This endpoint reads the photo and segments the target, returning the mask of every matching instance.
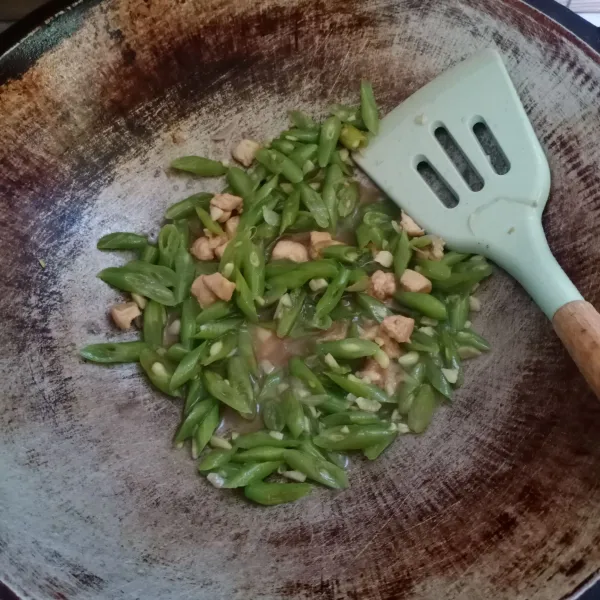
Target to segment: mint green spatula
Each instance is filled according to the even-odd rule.
[[[410,97],[381,121],[381,130],[363,154],[356,154],[354,159],[389,196],[422,226],[445,239],[451,248],[459,251],[484,254],[503,268],[519,281],[552,322],[563,343],[596,393],[600,397],[600,314],[581,295],[563,271],[551,253],[541,225],[541,216],[549,195],[550,175],[548,163],[500,56],[495,50],[487,50],[464,61],[441,75]]]

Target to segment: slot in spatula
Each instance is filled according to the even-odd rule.
[[[595,392],[600,397],[600,315],[581,295],[553,257],[542,229],[541,217],[549,195],[550,183],[549,165],[501,58],[495,50],[487,50],[464,61],[441,75],[411,96],[381,121],[381,130],[364,152],[355,156],[356,161],[386,194],[427,230],[445,239],[453,250],[486,255],[518,280],[553,323],[556,332]]]

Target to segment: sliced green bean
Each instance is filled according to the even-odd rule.
[[[200,310],[199,305],[196,298],[187,298],[182,305],[180,321],[180,331],[179,335],[181,345],[186,349],[190,350],[192,346],[194,334],[195,334],[197,325],[196,320]]]
[[[320,319],[328,315],[333,310],[340,300],[345,290],[349,280],[350,270],[344,267],[341,267],[337,275],[329,285],[317,303],[315,311],[315,318]]]
[[[229,331],[221,337],[215,340],[206,340],[206,348],[201,358],[201,363],[203,366],[207,366],[228,357],[236,348],[237,342],[237,335],[235,331]]]
[[[307,128],[294,128],[283,132],[279,137],[294,142],[311,143],[316,143],[319,138],[319,130],[315,128],[305,129]]]
[[[225,404],[229,406],[241,414],[246,415],[252,414],[252,408],[245,397],[234,389],[234,387],[216,372],[208,370],[204,370],[204,379],[207,390],[210,394]]]
[[[400,292],[395,295],[396,298],[402,305],[417,311],[426,316],[439,321],[445,321],[447,318],[447,311],[445,306],[440,300],[429,294],[413,292]]]
[[[289,390],[284,393],[282,404],[283,411],[286,425],[292,436],[295,439],[299,438],[305,430],[305,420],[303,408],[295,394]]]
[[[181,236],[179,231],[174,224],[167,224],[162,227],[158,237],[159,259],[159,265],[173,269],[176,255],[181,245]]]
[[[244,492],[245,496],[250,500],[261,505],[270,506],[293,502],[298,500],[306,496],[311,493],[313,486],[305,483],[276,483],[256,482],[245,487]]]
[[[378,443],[364,449],[363,453],[366,458],[370,460],[374,460],[378,458],[386,449],[392,445],[396,438],[399,433],[395,432],[389,434],[387,438],[383,439]]]
[[[276,175],[282,174],[286,179],[292,183],[298,183],[303,181],[304,175],[300,167],[283,153],[273,149],[269,149],[261,148],[256,154],[256,159],[262,164],[271,172]]]
[[[178,444],[192,438],[197,427],[204,418],[213,405],[213,401],[211,399],[208,399],[197,402],[190,412],[185,416],[176,433],[174,439],[174,443]]]
[[[356,127],[350,124],[345,124],[341,129],[339,140],[342,145],[351,151],[356,151],[367,146],[368,144],[368,139],[364,132],[361,131]]]
[[[414,330],[411,336],[411,341],[405,344],[405,348],[410,351],[423,352],[434,355],[439,354],[440,348],[437,340],[435,336],[431,336],[419,330]]]
[[[295,147],[294,143],[288,140],[280,139],[275,139],[270,143],[270,147],[286,155],[290,154],[294,151]]]
[[[232,189],[235,194],[244,198],[251,196],[254,191],[254,184],[251,178],[247,174],[246,172],[238,167],[230,167],[227,173],[227,180]]]
[[[186,348],[180,343],[175,343],[170,346],[167,351],[165,357],[175,363],[179,363],[188,354],[190,350]]]
[[[219,271],[219,263],[215,261],[196,261],[196,277],[203,275],[213,274]]]
[[[186,354],[186,355],[178,365],[171,379],[171,389],[177,389],[186,383],[191,379],[198,374],[198,368],[201,359],[206,349],[205,343],[195,349]]]
[[[336,148],[341,129],[341,120],[336,116],[334,115],[325,120],[321,127],[319,139],[319,145],[317,157],[318,164],[321,168],[325,168],[329,164],[332,154]]]
[[[344,489],[348,487],[348,480],[347,475],[344,470],[333,464],[297,450],[287,450],[284,454],[284,460],[292,469],[297,470],[303,473],[310,479],[333,489]]]
[[[118,232],[104,235],[97,243],[97,248],[100,250],[134,250],[143,249],[148,243],[147,237],[138,234],[125,232]]]
[[[139,254],[140,260],[146,263],[153,264],[158,262],[159,255],[159,251],[156,245],[147,244],[146,246],[141,249]]]
[[[258,322],[258,315],[254,301],[254,296],[241,272],[238,270],[235,275],[236,293],[236,303],[238,307],[250,322],[254,323]]]
[[[229,463],[237,451],[234,449],[229,450],[217,449],[216,450],[212,450],[202,459],[198,465],[198,470],[201,472],[211,471],[219,468]]]
[[[443,263],[450,267],[452,267],[457,264],[469,258],[470,255],[468,254],[459,253],[454,251],[448,251],[444,256],[441,261]]]
[[[233,317],[205,323],[198,327],[194,336],[193,337],[197,339],[210,340],[216,339],[231,331],[238,330],[243,323],[245,319]]]
[[[477,349],[484,352],[488,352],[491,348],[490,344],[484,338],[473,331],[469,329],[457,332],[456,337],[458,344],[462,346],[469,346]]]
[[[437,280],[441,281],[446,280],[451,276],[451,268],[440,261],[436,261],[423,259],[416,259],[417,270],[424,276],[431,280]]]
[[[280,400],[275,398],[267,398],[262,404],[262,416],[265,427],[272,431],[282,431],[285,426],[285,416],[282,404]]]
[[[361,115],[360,106],[351,106],[340,104],[334,104],[329,107],[329,113],[337,116],[343,123],[350,124],[360,129],[366,129]]]
[[[325,258],[330,258],[348,264],[354,264],[360,255],[359,249],[355,247],[346,245],[332,245],[321,250],[321,255]]]
[[[220,235],[224,235],[224,232],[220,224],[213,219],[212,218],[207,210],[200,206],[196,206],[196,213],[202,224],[209,232],[218,236]]]
[[[268,279],[269,286],[274,289],[294,289],[302,286],[312,279],[317,279],[321,278],[330,279],[337,276],[339,270],[334,260],[319,260],[302,263],[296,263],[294,268],[290,272],[281,274]]]
[[[437,391],[448,399],[452,399],[453,393],[452,387],[442,372],[440,367],[435,362],[431,356],[425,356],[423,360],[426,370],[426,377],[428,381]]]
[[[304,204],[315,220],[318,226],[322,228],[327,228],[329,224],[329,215],[327,207],[319,193],[313,189],[306,183],[303,182],[298,185],[298,187],[302,203]]]
[[[306,298],[306,292],[300,288],[299,288],[292,291],[289,295],[291,306],[280,305],[280,313],[277,319],[277,328],[276,332],[278,337],[283,338],[289,336],[289,335],[301,312]]]
[[[195,278],[195,264],[190,254],[184,247],[180,247],[176,255],[174,265],[177,278],[176,284],[173,290],[176,303],[179,304],[189,297],[191,286]]]
[[[319,379],[300,357],[293,357],[289,362],[289,369],[291,374],[305,383],[313,394],[326,394],[325,388]]]
[[[129,261],[122,269],[129,271],[150,276],[157,282],[166,287],[175,287],[177,283],[177,276],[174,270],[163,266],[152,264],[141,260]]]
[[[137,294],[156,301],[166,306],[174,306],[176,302],[173,292],[163,285],[159,283],[152,277],[143,273],[133,272],[124,267],[114,267],[102,270],[98,275],[99,278],[110,285],[121,290]]]
[[[335,427],[324,430],[313,439],[314,444],[319,447],[328,450],[338,451],[359,450],[364,450],[389,438],[390,434],[395,433],[396,429],[394,425],[388,422],[381,422],[363,425],[348,425]]]
[[[331,354],[334,358],[338,358],[346,360],[351,360],[363,357],[369,357],[375,355],[380,349],[376,343],[371,341],[358,338],[347,338],[342,340],[324,342],[317,344],[317,352],[320,354]]]
[[[447,303],[448,319],[450,327],[457,331],[464,329],[466,323],[469,315],[469,297],[466,295],[461,296],[457,295],[452,295],[447,298],[446,303]]]
[[[227,174],[227,167],[220,162],[203,157],[195,156],[185,156],[176,159],[171,162],[171,167],[177,170],[183,171],[203,177],[218,177]]]
[[[336,413],[321,418],[321,421],[324,426],[328,428],[347,425],[368,425],[381,422],[380,418],[374,413],[356,410],[358,411],[352,411]]]
[[[243,449],[249,449],[259,447],[268,446],[280,448],[295,448],[300,445],[300,441],[290,438],[285,436],[281,439],[274,437],[265,431],[256,432],[242,435],[235,440],[236,447]]]
[[[380,323],[387,317],[394,314],[384,303],[364,293],[360,293],[355,296],[359,305],[363,310],[363,311],[368,317],[373,319]]]
[[[302,111],[297,110],[293,110],[288,112],[289,119],[295,127],[302,130],[310,129],[314,129],[319,128],[317,124],[311,116]]]
[[[338,215],[343,218],[348,216],[353,213],[358,204],[360,193],[359,182],[353,181],[341,186],[338,192]]]
[[[231,303],[219,300],[200,312],[196,318],[196,325],[199,326],[230,316],[236,312],[234,307]]]
[[[260,462],[283,461],[283,455],[286,450],[284,447],[264,446],[259,446],[238,452],[233,459],[234,462],[242,463],[249,462]]]
[[[238,351],[240,355],[246,363],[247,368],[254,377],[259,376],[259,370],[257,361],[254,350],[252,336],[247,327],[244,325],[238,329]]]
[[[108,364],[127,363],[139,362],[140,354],[146,347],[146,343],[139,341],[132,341],[130,342],[106,343],[95,344],[89,345],[80,350],[80,355],[86,360],[98,363]]]
[[[195,208],[198,206],[208,210],[213,194],[211,193],[202,192],[188,197],[170,206],[165,213],[165,218],[171,220],[175,220],[191,216],[195,213]]]
[[[337,385],[348,393],[352,393],[356,396],[374,400],[381,403],[390,403],[394,401],[381,389],[374,385],[361,380],[353,375],[344,376],[328,372],[324,373]]]
[[[300,192],[296,187],[290,194],[284,202],[279,232],[281,236],[296,220],[298,215],[300,204]]]
[[[361,116],[367,128],[372,134],[377,135],[379,131],[379,123],[378,108],[375,99],[372,87],[370,82],[363,80],[361,83],[360,91],[361,105]]]
[[[239,356],[235,356],[228,359],[227,372],[229,382],[237,393],[245,398],[248,406],[250,407],[250,414],[243,416],[253,418],[256,416],[256,404],[253,384],[250,373],[243,358]]]
[[[263,250],[256,244],[249,241],[246,254],[243,261],[243,274],[252,294],[253,298],[262,297],[264,293],[265,283],[265,255]]]
[[[430,385],[424,384],[420,388],[410,409],[407,416],[407,422],[409,429],[415,433],[421,433],[425,431],[431,422],[436,406],[436,401],[433,389]]]
[[[192,448],[194,458],[197,458],[207,445],[220,423],[219,406],[217,401],[211,398],[212,406],[207,412],[204,418],[198,426],[195,432]],[[225,465],[220,468],[228,467]]]
[[[171,396],[180,397],[179,391],[174,391],[171,387],[171,380],[174,370],[173,365],[154,350],[147,347],[140,352],[140,364],[151,382],[155,387],[164,393]]]
[[[398,280],[400,280],[400,278],[408,267],[412,256],[412,251],[407,233],[403,230],[398,237],[398,239],[394,254],[394,272]]]
[[[317,155],[318,149],[318,145],[314,144],[298,144],[294,151],[289,154],[289,159],[293,161],[297,166],[303,169],[307,162],[308,161],[312,161]]]
[[[195,404],[206,397],[206,391],[202,377],[198,375],[189,382],[183,414],[187,415],[191,410]]]

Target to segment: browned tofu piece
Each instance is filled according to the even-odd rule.
[[[410,269],[406,269],[400,278],[400,286],[405,291],[423,293],[430,293],[432,290],[432,282],[420,273]]]
[[[282,240],[277,243],[273,249],[271,258],[274,260],[286,259],[296,262],[308,262],[308,252],[305,246],[301,243],[288,240]]]
[[[389,316],[384,319],[381,325],[382,331],[395,341],[401,343],[405,343],[409,341],[414,329],[415,323],[414,319],[402,316],[403,315],[396,315],[392,316]]]
[[[392,297],[395,293],[397,289],[395,277],[393,273],[387,273],[383,271],[376,271],[371,277],[367,293],[372,296],[382,301],[384,301]]]
[[[216,302],[218,298],[207,286],[205,281],[206,275],[202,275],[195,279],[191,287],[191,294],[196,297],[201,307],[204,309]]]
[[[419,237],[424,235],[424,231],[409,215],[402,211],[401,216],[400,226],[409,236],[414,237]]]
[[[131,328],[133,320],[142,314],[140,309],[136,302],[128,302],[124,303],[118,304],[111,308],[111,316],[116,325],[121,329],[126,330]]]
[[[260,149],[260,145],[255,141],[248,139],[242,139],[232,151],[232,155],[234,159],[246,167],[250,167],[255,158],[256,153]]]
[[[317,260],[320,256],[323,249],[332,245],[342,245],[342,242],[333,239],[329,232],[312,231],[310,234],[310,257]]]
[[[209,290],[220,299],[228,302],[232,297],[236,287],[234,283],[230,281],[219,272],[204,276],[204,281]]]

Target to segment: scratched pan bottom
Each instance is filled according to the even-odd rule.
[[[456,61],[488,45],[499,48],[548,156],[554,183],[544,221],[552,249],[572,280],[592,303],[599,305],[600,137],[599,56],[553,22],[516,0],[431,0],[225,1],[110,0],[81,3],[48,23],[0,59],[0,269],[0,577],[24,598],[89,599],[126,598],[265,599],[558,599],[570,593],[600,567],[600,407],[557,342],[548,323],[514,282],[499,273],[482,292],[483,309],[474,325],[493,343],[493,352],[472,363],[454,406],[442,409],[426,436],[401,438],[379,461],[354,465],[349,490],[336,494],[323,489],[297,504],[269,509],[251,506],[233,494],[219,492],[197,477],[189,455],[170,446],[179,408],[151,390],[133,366],[105,369],[81,363],[75,349],[90,341],[117,338],[106,316],[107,307],[119,297],[93,276],[116,257],[95,251],[95,239],[112,229],[155,233],[165,206],[205,184],[172,175],[164,167],[177,155],[194,153],[225,157],[228,149],[210,136],[236,118],[239,132],[264,140],[285,126],[285,108],[299,107],[320,111],[331,101],[355,101],[360,77],[370,78],[386,111]]]

